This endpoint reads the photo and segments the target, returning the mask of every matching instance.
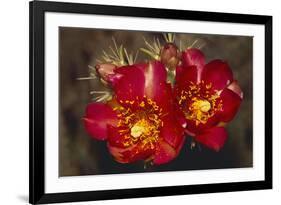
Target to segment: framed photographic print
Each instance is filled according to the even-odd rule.
[[[30,5],[30,203],[34,204],[128,198],[265,189],[272,189],[272,16],[267,16],[191,11],[66,3],[33,1]]]

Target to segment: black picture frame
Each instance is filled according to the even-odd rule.
[[[85,4],[37,1],[32,1],[29,6],[30,16],[29,22],[30,22],[29,38],[30,46],[30,83],[29,87],[30,95],[30,142],[29,146],[30,150],[29,179],[29,202],[33,204],[99,200],[130,198],[192,194],[222,192],[267,189],[272,189],[272,16],[238,14],[207,12],[145,8]],[[193,20],[202,21],[236,23],[257,24],[265,26],[265,124],[265,180],[261,181],[253,181],[229,183],[207,184],[160,187],[99,191],[94,191],[63,193],[45,193],[45,187],[44,134],[45,105],[44,56],[44,41],[45,37],[44,30],[44,16],[46,12],[78,13],[103,15],[141,17],[172,19]]]

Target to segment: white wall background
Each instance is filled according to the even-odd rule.
[[[27,204],[28,196],[28,109],[29,104],[28,99],[28,48],[29,44],[28,33],[28,0],[2,0],[0,8],[0,21],[1,25],[0,36],[0,140],[0,204]],[[174,203],[179,204],[198,204],[235,205],[243,203],[260,204],[276,204],[281,201],[280,162],[280,133],[280,94],[281,84],[279,79],[281,66],[280,58],[281,52],[281,15],[279,1],[275,0],[258,0],[254,1],[248,0],[196,0],[194,1],[182,0],[96,0],[72,0],[72,2],[81,2],[101,4],[164,8],[194,10],[226,12],[260,14],[273,15],[273,54],[273,59],[274,115],[274,190],[210,194],[135,199],[78,203],[81,204],[118,204],[122,205],[137,204],[170,204]]]

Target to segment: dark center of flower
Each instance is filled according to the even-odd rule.
[[[163,122],[160,118],[161,115],[163,115],[162,110],[154,101],[145,97],[141,102],[131,101],[126,101],[121,103],[123,103],[132,105],[136,103],[138,108],[133,110],[130,108],[120,107],[114,108],[118,113],[118,117],[119,119],[117,127],[122,128],[118,130],[120,134],[123,135],[126,140],[123,143],[124,146],[129,146],[133,144],[141,142],[144,149],[146,148],[153,149],[155,148],[155,143],[157,142],[161,127],[163,126]]]
[[[202,124],[206,124],[209,118],[211,118],[216,113],[222,109],[222,101],[219,96],[218,91],[213,89],[211,83],[207,84],[203,81],[199,82],[201,83],[195,84],[191,81],[190,84],[188,88],[184,90],[181,91],[180,96],[178,99],[178,103],[184,114],[186,118],[190,120],[195,121],[196,125]]]

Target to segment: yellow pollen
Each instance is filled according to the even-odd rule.
[[[135,137],[133,138],[137,138],[139,137],[143,134],[147,135],[146,134],[149,132],[150,128],[149,130],[150,125],[149,122],[148,122],[144,119],[139,120],[136,124],[135,122],[134,126],[131,129],[131,136]]]
[[[145,105],[144,101],[143,100],[140,104],[140,107],[144,107]]]
[[[203,112],[207,112],[211,109],[211,105],[209,101],[205,100],[199,100],[195,101],[192,105],[193,108],[197,110],[199,110]]]
[[[153,100],[148,98],[145,95],[143,99],[140,103],[138,98],[135,98],[139,101],[130,101],[126,100],[121,102],[123,103],[130,104],[134,104],[138,105],[138,109],[134,110],[120,106],[116,107],[115,111],[118,113],[118,123],[117,125],[119,134],[123,136],[122,144],[126,147],[128,147],[134,144],[139,143],[143,150],[151,149],[149,150],[155,149],[155,144],[157,143],[161,127],[165,126],[160,118],[166,114],[162,112],[163,110]]]
[[[191,82],[187,90],[182,90],[179,96],[178,97],[178,103],[183,111],[186,118],[195,122],[197,124],[195,125],[203,124],[207,123],[209,118],[213,116],[222,109],[222,102],[218,93],[216,90],[212,89],[212,83],[206,84],[202,81],[199,83],[195,84]]]

